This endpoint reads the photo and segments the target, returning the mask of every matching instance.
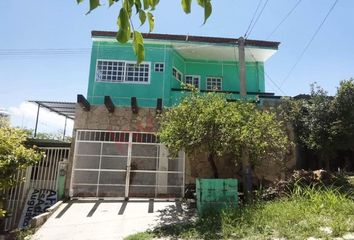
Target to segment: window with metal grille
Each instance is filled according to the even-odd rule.
[[[188,84],[192,85],[196,88],[199,89],[200,77],[201,76],[186,75],[185,78],[185,83]]]
[[[157,139],[155,134],[147,133],[133,133],[132,138],[132,142],[137,143],[157,143]]]
[[[164,70],[164,63],[155,63],[154,68],[155,72],[163,72]]]
[[[98,131],[79,131],[77,136],[77,140],[82,141],[95,141],[114,142],[128,142],[129,140],[129,133],[124,132],[120,132]]]
[[[126,76],[125,81],[128,82],[140,82],[148,83],[149,81],[149,64],[143,63],[142,63],[138,65],[135,63],[126,63]]]
[[[97,62],[96,79],[96,81],[107,82],[122,82],[124,81],[125,63],[126,62],[116,61],[103,61],[101,60]]]
[[[142,63],[138,65],[134,62],[130,62],[110,60],[98,60],[97,62],[96,77],[96,81],[103,82],[118,82],[141,83],[149,83],[150,75],[150,63]]]
[[[222,78],[220,77],[207,77],[206,82],[206,89],[209,90],[218,91],[222,90]]]
[[[172,72],[172,74],[177,80],[182,81],[182,74],[177,68],[173,67]]]

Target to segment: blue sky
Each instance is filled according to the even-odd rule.
[[[34,128],[35,107],[24,103],[29,99],[44,100],[75,101],[77,93],[86,94],[89,66],[89,49],[91,45],[90,30],[116,30],[116,19],[119,7],[108,8],[106,1],[102,0],[105,5],[87,16],[88,3],[77,5],[76,0],[58,1],[38,0],[34,1],[18,0],[16,1],[0,1],[0,104],[0,108],[4,108],[11,112],[13,125]],[[281,87],[281,91],[267,78],[266,89],[279,95],[295,95],[309,92],[309,83],[316,82],[333,95],[340,81],[354,76],[354,21],[353,17],[354,1],[348,0],[340,0],[305,54],[288,79],[280,85],[335,0],[302,0],[295,10],[270,39],[281,42],[279,50],[266,64],[266,71],[275,83]],[[244,34],[259,1],[255,0],[213,0],[213,13],[206,25],[202,25],[203,13],[199,7],[194,4],[191,15],[185,15],[180,6],[180,0],[161,0],[155,13],[156,23],[154,33],[184,34],[226,37],[238,37]],[[298,0],[270,0],[250,36],[249,39],[265,39]],[[64,119],[42,111],[38,131],[60,131],[64,123]],[[8,50],[29,50],[31,49],[75,49],[75,54],[70,53],[59,55],[50,54],[8,55],[1,54]],[[147,30],[144,26],[141,31]]]

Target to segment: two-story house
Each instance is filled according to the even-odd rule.
[[[182,88],[182,83],[192,84],[202,92],[216,91],[228,94],[230,101],[240,99],[240,92],[238,39],[159,34],[144,34],[145,61],[137,66],[131,44],[118,44],[115,38],[116,32],[92,31],[93,41],[87,97],[79,96],[74,129],[75,138],[72,165],[72,175],[70,185],[70,197],[86,196],[105,197],[174,197],[183,196],[185,184],[192,182],[194,178],[208,175],[208,164],[193,166],[182,151],[176,159],[170,159],[166,148],[158,142],[154,134],[159,126],[155,118],[160,112],[176,105],[186,93]],[[274,94],[265,92],[264,62],[278,50],[279,42],[259,41],[246,39],[245,44],[246,78],[247,98],[262,101],[262,99],[277,98]]]

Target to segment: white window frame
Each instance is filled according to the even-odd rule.
[[[144,64],[148,65],[149,72],[148,73],[148,80],[147,82],[143,82],[129,81],[126,80],[126,67],[125,70],[125,74],[124,83],[131,84],[150,84],[151,72],[151,62],[143,62],[139,64]],[[127,63],[130,64],[136,64],[136,61],[125,61],[126,65]]]
[[[154,72],[160,72],[161,73],[165,71],[165,63],[163,62],[155,62],[154,65]],[[158,64],[162,64],[162,71],[156,71],[156,65]]]
[[[136,61],[131,61],[112,59],[98,59],[96,60],[95,77],[95,82],[106,83],[111,83],[130,84],[150,84],[151,78],[151,62],[143,62],[140,64],[147,64],[149,69],[148,77],[148,81],[146,82],[127,81],[126,79],[127,75],[126,76],[127,70],[126,68],[127,64],[136,64]],[[114,81],[116,82],[108,81],[101,81],[97,80],[97,71],[98,63],[99,61],[103,61],[118,62],[123,62],[124,64],[124,71],[122,76],[123,80],[124,81]]]
[[[172,69],[172,76],[177,80],[182,82],[183,80],[183,74],[182,73],[178,68],[174,67]],[[177,73],[177,76],[174,76],[173,73],[173,69],[175,69]],[[181,79],[178,79],[177,77],[179,72],[180,76],[181,74]]]
[[[206,78],[206,90],[211,91],[222,91],[223,87],[223,78],[221,77],[213,76],[209,76],[207,77]],[[208,89],[208,79],[220,79],[220,84],[221,82],[220,86],[220,89],[217,90],[213,89]]]
[[[95,75],[95,82],[108,83],[124,83],[125,77],[125,65],[126,65],[125,61],[119,60],[103,59],[98,59],[96,60]],[[124,63],[124,70],[122,76],[122,81],[107,81],[97,80],[97,76],[98,64],[99,61],[112,62],[117,62]]]
[[[184,83],[187,84],[186,82],[186,78],[188,77],[192,77],[193,82],[194,80],[194,78],[198,78],[198,87],[196,88],[200,89],[200,86],[201,82],[200,84],[201,78],[201,76],[199,75],[185,75],[184,79]],[[193,84],[190,84],[194,86],[195,86],[194,82]]]

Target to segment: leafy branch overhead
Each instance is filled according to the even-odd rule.
[[[159,4],[159,0],[107,0],[110,7],[115,4],[121,3],[121,6],[117,21],[118,30],[116,36],[117,40],[121,43],[126,43],[131,39],[134,52],[137,58],[137,62],[140,63],[144,60],[145,56],[144,45],[144,40],[142,34],[138,31],[136,31],[131,20],[133,13],[138,16],[141,26],[145,24],[147,19],[149,27],[149,32],[153,31],[155,23],[153,12],[158,4]],[[212,12],[211,0],[197,0],[198,5],[204,9],[204,25],[210,16]],[[188,15],[191,11],[192,0],[181,0],[181,4],[183,11]],[[87,14],[97,8],[101,6],[101,0],[89,0],[89,10]],[[77,4],[86,1],[84,0],[77,0]]]

